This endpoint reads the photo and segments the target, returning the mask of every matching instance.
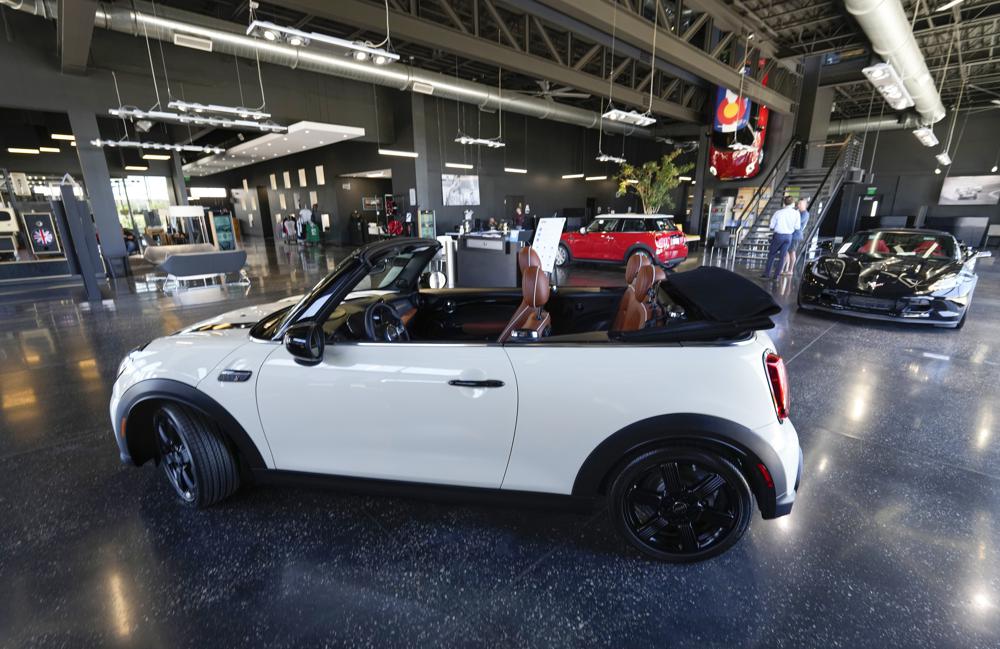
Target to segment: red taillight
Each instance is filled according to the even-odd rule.
[[[789,399],[787,374],[784,362],[779,355],[773,352],[766,352],[764,359],[774,404],[779,421],[786,419],[789,413]]]

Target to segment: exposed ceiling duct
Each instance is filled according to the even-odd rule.
[[[846,7],[858,22],[870,41],[876,53],[889,62],[901,77],[907,90],[913,98],[916,109],[925,125],[933,124],[944,118],[945,110],[938,91],[914,36],[900,0],[845,0]]]
[[[855,118],[831,121],[827,131],[827,136],[838,136],[853,133],[871,132],[887,130],[915,129],[921,126],[921,120],[916,116],[908,113],[901,120],[893,116],[874,118]]]
[[[97,13],[96,26],[134,36],[147,34],[151,38],[173,43],[175,33],[211,39],[213,51],[268,63],[409,91],[416,86],[422,93],[475,105],[487,111],[501,108],[505,111],[596,129],[602,124],[600,113],[552,102],[512,91],[498,92],[497,88],[448,76],[406,65],[380,66],[346,57],[279,44],[245,35],[241,26],[158,5],[155,13],[146,3],[134,2],[135,11],[130,7],[104,4]],[[55,19],[57,0],[0,0],[0,4],[46,18]],[[646,129],[605,121],[603,127],[605,131],[650,138],[654,135]]]

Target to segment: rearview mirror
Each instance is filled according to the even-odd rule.
[[[324,355],[325,341],[325,333],[321,325],[312,321],[307,321],[292,325],[286,330],[283,340],[284,346],[299,365],[311,366],[320,363]]]
[[[587,231],[586,227],[582,227],[578,230],[581,235],[585,235],[587,232]]]

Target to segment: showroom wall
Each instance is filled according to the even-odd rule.
[[[1000,208],[996,205],[939,205],[938,200],[946,174],[953,176],[978,176],[991,175],[990,169],[997,161],[997,156],[1000,151],[1000,131],[997,127],[1000,113],[996,109],[974,114],[962,112],[955,127],[954,142],[950,150],[953,163],[950,168],[942,168],[942,175],[933,174],[937,163],[933,155],[942,150],[946,142],[950,118],[934,126],[935,133],[941,142],[940,147],[930,148],[921,145],[910,130],[886,131],[880,133],[876,144],[874,134],[869,134],[864,159],[864,168],[869,169],[874,152],[874,178],[866,186],[876,187],[882,199],[878,207],[877,215],[915,215],[926,205],[928,217],[990,216],[993,223],[1000,223]]]

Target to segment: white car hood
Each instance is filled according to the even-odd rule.
[[[182,330],[181,334],[200,331],[231,329],[235,326],[245,326],[254,324],[275,311],[296,304],[303,296],[297,295],[269,303],[232,310],[194,324]]]

